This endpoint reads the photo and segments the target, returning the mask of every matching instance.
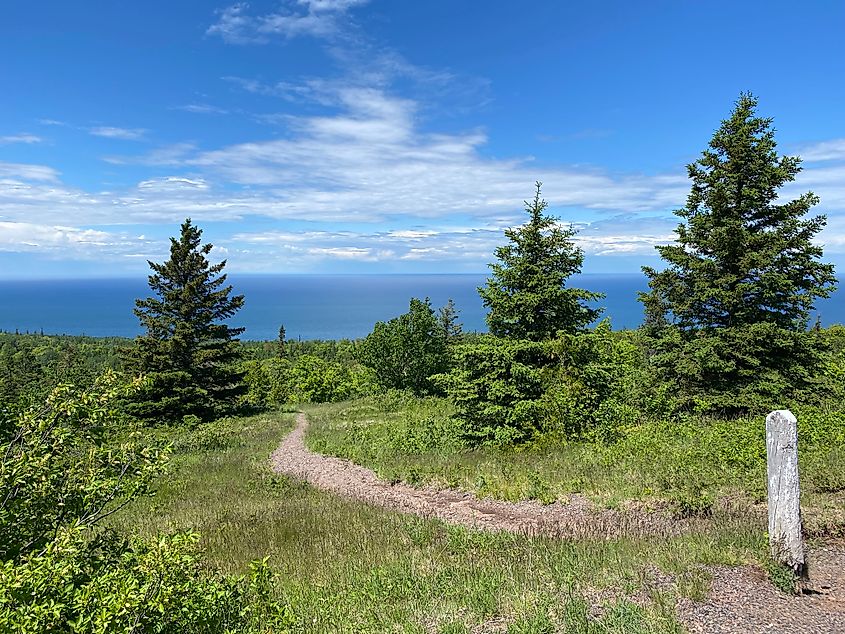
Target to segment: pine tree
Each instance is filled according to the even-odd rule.
[[[448,345],[452,345],[460,342],[463,334],[462,325],[458,320],[459,312],[456,307],[453,299],[449,298],[446,304],[438,310],[437,318],[442,334]]]
[[[286,354],[286,331],[284,325],[280,325],[278,332],[277,349],[277,356],[280,358],[285,358]]]
[[[485,304],[490,310],[487,320],[491,333],[501,337],[539,341],[555,337],[559,331],[570,334],[582,330],[597,318],[601,311],[587,306],[584,302],[600,299],[604,295],[566,286],[566,282],[571,275],[580,272],[583,261],[583,253],[572,240],[576,233],[575,229],[561,227],[557,218],[544,214],[548,203],[541,199],[541,183],[537,181],[534,201],[525,201],[525,210],[531,216],[525,225],[504,230],[510,244],[496,248],[495,254],[499,262],[491,264],[492,277],[487,280],[487,286],[477,289]]]
[[[654,362],[668,377],[677,381],[687,397],[705,396],[716,409],[727,410],[774,406],[777,399],[810,381],[818,350],[815,338],[805,330],[815,299],[830,296],[835,282],[833,265],[820,262],[823,248],[811,240],[825,226],[825,216],[803,218],[819,199],[810,192],[790,201],[777,198],[779,188],[795,179],[800,170],[800,158],[777,155],[772,119],[756,116],[757,98],[742,93],[730,117],[723,122],[698,160],[687,167],[692,187],[685,207],[675,212],[681,219],[674,244],[656,247],[668,266],[660,272],[644,266],[651,291],[640,296],[645,305],[647,330],[656,338]]]
[[[236,338],[245,328],[233,328],[222,322],[231,317],[243,306],[243,295],[230,296],[233,286],[223,286],[227,276],[221,273],[226,264],[225,260],[213,265],[207,260],[212,244],[201,244],[201,231],[187,219],[182,225],[179,239],[171,238],[170,259],[162,264],[148,262],[154,274],[149,277],[149,286],[158,297],[136,300],[135,313],[146,331],[145,335],[138,337],[127,359],[129,368],[148,375],[149,388],[132,408],[134,414],[147,418],[170,419],[192,416],[207,419],[230,406],[245,389],[241,373],[233,368],[240,355]]]

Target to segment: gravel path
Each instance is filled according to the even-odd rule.
[[[687,599],[680,600],[678,608],[679,616],[691,634],[731,634],[739,632],[754,634],[845,634],[845,544],[839,543],[811,549],[809,560],[810,570],[809,594],[789,596],[776,589],[759,569],[748,567],[737,568],[719,567],[713,570],[714,577],[707,601],[698,603]]]
[[[373,471],[345,460],[312,452],[303,443],[308,424],[306,415],[299,413],[295,428],[271,455],[271,465],[275,471],[299,478],[320,489],[366,503],[405,513],[438,518],[448,522],[477,528],[570,538],[611,538],[619,536],[668,536],[688,530],[701,520],[677,521],[660,512],[646,512],[634,506],[624,511],[597,509],[583,497],[575,495],[567,502],[544,505],[531,501],[514,503],[478,498],[471,494],[451,489],[415,488],[405,484],[392,484],[379,478]],[[702,602],[681,599],[678,606],[679,618],[692,634],[746,633],[751,634],[845,634],[845,544],[840,543],[818,548],[810,552],[810,594],[790,597],[773,587],[761,571],[752,567],[731,568],[718,566],[712,570],[714,577],[708,601]]]
[[[296,426],[271,456],[271,465],[275,471],[299,478],[320,489],[346,497],[400,512],[441,519],[448,522],[476,528],[569,538],[611,538],[619,536],[669,536],[689,529],[691,522],[674,520],[663,512],[644,512],[640,509],[615,510],[597,509],[584,497],[573,494],[567,502],[544,505],[534,501],[510,502],[478,498],[472,494],[452,489],[417,488],[401,483],[395,484],[382,480],[371,470],[343,459],[327,456],[310,451],[303,442],[308,424],[306,415],[299,413]]]

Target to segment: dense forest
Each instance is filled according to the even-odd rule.
[[[800,158],[778,155],[771,120],[757,115],[757,99],[744,93],[698,160],[687,167],[691,188],[671,245],[657,247],[665,267],[645,269],[650,289],[640,297],[645,317],[639,329],[616,331],[595,305],[601,294],[569,285],[585,261],[574,229],[548,213],[540,182],[525,205],[525,223],[506,231],[480,295],[488,311],[489,333],[466,333],[461,326],[459,305],[433,306],[427,298],[409,298],[408,312],[378,323],[363,340],[288,341],[281,323],[277,341],[240,341],[236,315],[246,299],[227,284],[224,261],[212,263],[212,247],[190,219],[171,240],[169,260],[151,264],[150,297],[137,299],[135,310],[145,333],[133,340],[0,332],[0,630],[26,632],[230,632],[309,631],[294,595],[277,592],[283,571],[260,557],[238,575],[207,563],[200,536],[186,526],[148,536],[126,534],[120,517],[171,481],[171,464],[187,451],[234,446],[243,421],[261,420],[262,414],[306,407],[314,418],[335,421],[315,428],[308,441],[314,449],[360,462],[397,481],[454,485],[493,497],[554,502],[585,491],[604,504],[620,499],[658,500],[674,519],[713,518],[728,490],[759,502],[766,460],[760,421],[772,409],[790,409],[798,414],[803,476],[810,495],[823,507],[845,490],[845,326],[822,327],[811,320],[815,300],[831,295],[837,280],[816,239],[826,217],[810,213],[819,201],[811,192],[787,201],[777,195],[800,172]],[[807,531],[819,537],[845,534],[845,519],[827,514],[808,518]],[[790,586],[789,573],[760,560],[780,586]],[[507,476],[489,470],[492,463],[511,465]],[[630,472],[625,477],[614,475],[623,463]]]

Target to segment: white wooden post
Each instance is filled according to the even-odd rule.
[[[766,435],[768,490],[768,518],[769,540],[772,555],[774,559],[790,567],[797,575],[804,576],[806,572],[800,508],[800,495],[797,444],[797,420],[789,410],[778,410],[770,413],[766,418]]]

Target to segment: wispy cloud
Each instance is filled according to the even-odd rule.
[[[140,128],[125,128],[109,126],[92,127],[88,130],[91,135],[100,137],[124,140],[142,140],[148,131]]]
[[[0,144],[35,144],[43,142],[43,138],[29,133],[20,133],[15,135],[0,136]]]
[[[12,222],[0,221],[0,251],[13,252],[32,252],[44,255],[58,255],[63,258],[80,259],[98,259],[114,257],[125,257],[141,249],[151,253],[160,251],[160,245],[155,249],[144,236],[132,236],[122,232],[110,232],[92,229],[58,225],[49,225],[26,222]]]
[[[845,160],[845,139],[834,139],[807,146],[801,149],[796,153],[806,162],[813,162],[833,160]]]
[[[117,165],[131,164],[151,166],[169,166],[183,164],[187,159],[196,149],[196,145],[191,142],[182,142],[164,146],[154,149],[147,153],[139,156],[107,156],[102,158],[105,162]]]
[[[228,42],[236,44],[265,43],[273,36],[291,38],[300,36],[331,37],[339,32],[341,19],[344,14],[354,7],[366,4],[369,0],[299,0],[295,2],[287,2],[278,11],[260,15],[250,15],[248,3],[238,3],[218,11],[218,20],[207,29],[207,34],[219,36]]]
[[[194,103],[175,107],[174,109],[197,114],[227,114],[230,112],[226,109],[208,104],[202,103]]]
[[[49,182],[58,180],[59,172],[51,167],[39,165],[14,163],[6,163],[0,162],[0,178],[11,179],[19,179],[23,181]],[[0,214],[3,210],[0,206]],[[15,181],[6,181],[7,183]]]

